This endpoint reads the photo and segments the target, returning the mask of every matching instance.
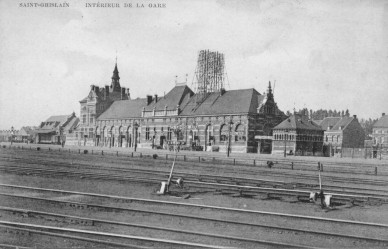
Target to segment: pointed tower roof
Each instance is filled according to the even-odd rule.
[[[118,81],[120,79],[118,70],[117,65],[117,60],[115,66],[113,73],[112,80],[117,80]]]
[[[271,84],[270,80],[269,83],[267,95],[267,101],[270,100],[270,101],[274,101],[274,97],[272,91]]]
[[[113,73],[111,87],[111,93],[112,91],[115,92],[121,92],[121,88],[119,80],[120,80],[119,74],[117,66],[117,58],[116,56],[116,60],[115,67]]]

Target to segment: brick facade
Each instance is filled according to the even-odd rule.
[[[94,127],[94,137],[89,136],[84,143],[77,143],[81,145],[86,144],[97,146],[120,147],[161,148],[168,149],[170,144],[179,142],[183,148],[185,147],[223,152],[227,151],[229,138],[230,138],[230,147],[232,152],[256,152],[260,146],[261,141],[254,137],[258,135],[272,135],[272,128],[283,120],[286,116],[278,109],[270,85],[267,95],[262,95],[253,89],[234,90],[209,93],[204,100],[198,101],[196,94],[184,84],[177,84],[165,97],[149,96],[142,98],[113,101],[106,111],[97,117]],[[81,110],[85,103],[81,102]]]

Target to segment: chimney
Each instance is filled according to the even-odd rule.
[[[105,99],[107,99],[109,95],[109,86],[107,85],[105,85]]]
[[[152,100],[152,96],[151,95],[147,95],[147,105],[151,104]]]
[[[94,89],[97,94],[99,93],[99,87],[97,86],[96,85]]]
[[[155,93],[154,98],[155,103],[157,103],[158,99],[158,94],[157,96]]]
[[[126,92],[125,94],[126,90],[126,89],[122,87],[121,90],[121,100],[125,99],[125,98]]]
[[[93,85],[91,85],[91,90],[94,91],[95,90],[95,86]]]
[[[353,115],[354,119],[357,119],[357,115]]]
[[[129,100],[130,98],[130,92],[128,87],[126,90],[126,93]]]
[[[382,113],[382,117],[385,116],[385,113]]]

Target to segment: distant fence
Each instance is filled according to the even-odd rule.
[[[380,148],[376,149],[370,148],[342,148],[341,152],[337,155],[334,156],[337,156],[351,158],[364,158],[366,159],[371,158],[388,160],[388,148]]]

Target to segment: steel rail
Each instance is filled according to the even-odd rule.
[[[108,241],[89,238],[71,235],[68,235],[56,233],[46,232],[39,230],[27,229],[19,227],[11,226],[0,224],[0,228],[4,228],[9,229],[22,231],[31,233],[36,234],[47,235],[45,236],[59,237],[76,240],[80,240],[99,244],[122,247],[134,249],[150,249],[150,247],[145,247],[128,244],[121,243]],[[28,247],[12,246],[16,249],[36,249],[36,247]]]
[[[194,181],[186,180],[185,183],[188,184],[201,185],[205,185],[213,187],[222,187],[236,189],[240,190],[257,191],[261,192],[265,191],[273,193],[290,194],[302,194],[308,196],[310,195],[311,191],[305,190],[301,190],[280,188],[266,187],[248,186],[232,184],[214,183],[199,181]],[[131,177],[119,175],[106,174],[98,173],[90,173],[68,172],[60,172],[53,170],[49,170],[54,174],[72,174],[79,175],[90,178],[97,177],[104,177],[110,179],[114,178],[118,180],[129,180],[144,181],[155,182],[163,180],[163,178],[156,178],[152,179],[139,177]],[[379,194],[371,195],[343,194],[336,192],[327,192],[325,193],[333,195],[333,199],[339,198],[337,197],[356,199],[368,199],[366,200],[375,199],[388,201],[388,196]]]
[[[246,161],[257,160],[255,161],[261,162],[261,161],[265,162],[269,160],[273,161],[301,163],[304,164],[316,164],[320,161],[326,165],[336,165],[351,166],[355,164],[363,164],[360,166],[365,167],[386,166],[388,165],[383,163],[379,163],[373,164],[374,163],[356,162],[334,162],[327,160],[322,161],[317,158],[317,160],[312,160],[308,158],[304,159],[304,160],[296,158],[290,157],[286,158],[280,157],[266,156],[262,153],[260,159],[253,154],[248,154],[243,157],[247,157],[250,159],[245,159],[241,157],[229,158],[217,155],[206,155],[202,152],[187,152],[183,150],[180,152],[181,156],[198,157],[204,158],[212,160],[213,158],[222,160],[227,161],[231,161],[231,159]],[[99,147],[95,147],[91,148],[76,148],[71,151],[76,152],[79,150],[92,150],[96,152],[94,155],[99,155],[101,151],[104,151],[106,155],[115,156],[117,151],[112,148],[107,148],[104,150]],[[167,152],[162,150],[155,150],[157,151],[137,152],[137,154],[141,153],[145,155],[151,156],[156,153],[160,153],[162,155],[166,155],[173,156],[173,154]],[[67,152],[72,149],[67,149],[57,148],[60,150],[46,150],[53,154],[57,154]],[[119,151],[126,155],[134,151]],[[20,146],[12,146],[12,149],[20,149]],[[34,145],[31,147],[48,147],[44,146]],[[26,146],[26,152],[28,149]]]
[[[68,228],[64,228],[49,226],[38,225],[23,223],[4,221],[0,220],[0,226],[1,226],[13,229],[19,229],[24,227],[31,228],[28,230],[35,229],[43,229],[41,230],[32,230],[31,232],[34,233],[43,232],[48,233],[43,230],[50,230],[60,232],[62,233],[67,232],[79,234],[99,236],[103,236],[111,238],[120,239],[128,239],[144,241],[148,242],[169,244],[173,245],[182,246],[186,246],[198,248],[205,248],[218,249],[229,248],[225,247],[196,243],[184,242],[180,241],[163,239],[157,239],[148,237],[118,234],[103,232],[85,230]],[[98,240],[99,243],[119,245],[120,246],[126,246],[133,247],[132,245],[126,244],[114,243],[116,242]],[[55,233],[51,233],[48,235],[55,236],[64,237],[63,234]],[[140,248],[148,248],[146,247],[137,247]]]
[[[212,237],[222,239],[241,241],[245,242],[263,244],[281,246],[288,246],[290,245],[280,242],[270,241],[266,240],[262,240],[226,235],[208,233],[192,231],[188,230],[176,229],[164,227],[152,226],[135,223],[131,223],[107,220],[67,215],[55,213],[42,212],[38,211],[23,209],[4,207],[0,206],[0,210],[14,212],[33,214],[52,216],[58,217],[89,221],[96,223],[100,223],[112,225],[128,226],[142,228],[167,231],[169,232],[182,233],[201,236]],[[363,239],[378,242],[383,242],[388,243],[388,240],[377,239],[365,237],[361,239]],[[291,247],[304,248],[311,248],[303,245],[296,245]],[[349,238],[359,239],[361,237],[353,236],[349,236]],[[328,234],[331,236],[333,234]]]
[[[78,202],[57,200],[47,199],[48,198],[33,197],[0,193],[2,195],[13,197],[17,197],[35,200],[51,202],[58,203],[63,203],[72,204],[76,206],[85,206],[87,207],[108,210],[126,211],[152,214],[177,217],[182,218],[186,218],[199,220],[216,222],[227,223],[236,225],[256,227],[289,231],[290,232],[297,232],[306,233],[324,236],[328,236],[353,239],[362,239],[367,241],[371,241],[383,243],[388,243],[388,240],[379,238],[368,237],[364,236],[344,234],[329,232],[309,230],[304,229],[283,227],[276,226],[263,224],[251,223],[229,220],[204,217],[184,214],[163,212],[164,211],[151,211],[142,209],[130,208],[126,208],[94,204]],[[370,226],[372,224],[361,223],[364,225]],[[376,226],[376,223],[372,226],[381,228],[380,226]],[[383,228],[388,227],[383,224]],[[81,219],[86,220],[85,217]],[[268,213],[264,214],[268,216]],[[317,218],[316,216],[311,218]]]
[[[387,181],[384,181],[372,179],[369,180],[357,178],[352,178],[346,177],[348,178],[334,176],[330,176],[332,182],[342,181],[341,182],[345,181],[356,184],[361,184],[365,183],[373,185],[383,185],[388,183]],[[282,176],[289,176],[295,178],[310,178],[313,176],[310,174],[298,174],[282,173]],[[278,173],[266,171],[267,170],[260,169],[256,167],[254,173],[259,173],[262,175],[268,175],[279,176]],[[241,170],[240,172],[248,174],[252,173],[252,171],[247,172],[246,170]],[[136,163],[144,164],[144,160],[141,160]],[[226,172],[231,170],[229,169],[224,169],[226,174],[227,173],[229,172]],[[205,166],[199,164],[195,166],[201,167]],[[180,165],[183,167],[187,167],[188,166],[184,164]],[[85,164],[79,164],[77,165],[82,165],[84,167]],[[235,173],[235,171],[231,172],[230,173]],[[64,162],[60,164],[64,165]],[[253,168],[250,165],[249,168]],[[244,167],[249,167],[247,166],[241,166]],[[115,157],[117,161],[117,159],[119,158]],[[145,165],[148,166],[150,165]]]
[[[374,167],[379,166],[379,167],[383,166],[387,166],[383,164],[381,165],[375,165],[371,164],[370,167],[361,165],[361,167],[365,168],[365,167],[371,171],[363,172],[365,171],[359,172],[352,172],[351,170],[345,171],[344,172],[344,167],[351,167],[354,169],[360,169],[360,167],[354,167],[347,165],[348,166],[336,167],[329,164],[328,166],[326,161],[325,163],[325,167],[336,169],[342,169],[339,171],[331,170],[327,170],[328,172],[339,173],[345,173],[373,175],[374,173]],[[266,162],[267,160],[271,160],[277,162],[282,162],[280,163],[275,163],[278,165],[290,165],[283,162],[295,162],[299,163],[299,166],[308,167],[304,170],[309,171],[315,171],[310,169],[310,168],[314,168],[316,167],[308,163],[310,163],[310,162],[315,164],[319,161],[310,161],[306,162],[302,161],[281,161],[285,159],[278,159],[274,158],[270,159],[260,159],[255,158],[257,159],[251,159],[249,160],[254,160],[257,162]],[[213,158],[222,159],[222,157],[211,157],[209,156],[210,159],[205,162],[212,163],[210,162],[214,163]],[[254,167],[256,167],[246,163],[242,164],[239,164],[239,166]],[[57,151],[50,151],[52,155],[53,154],[59,154],[55,152]],[[220,162],[215,162],[217,165],[222,164],[221,160]],[[186,158],[190,157],[190,155],[182,155],[180,156],[185,156]],[[152,154],[150,154],[144,153],[144,155],[152,156]],[[288,167],[280,169],[284,169],[288,170],[290,168]],[[93,154],[94,156],[98,156],[98,154]],[[197,158],[199,156],[191,156]],[[110,155],[108,156],[114,156],[114,154]],[[202,156],[202,158],[206,158],[207,157]],[[106,156],[109,154],[105,154]],[[358,163],[356,164],[360,164],[362,163]],[[298,163],[297,165],[294,166],[298,166]]]
[[[369,180],[357,178],[351,178],[347,177],[347,178],[332,176],[330,176],[331,180],[331,181],[335,182],[342,181],[340,182],[346,181],[350,183],[357,184],[361,184],[365,183],[373,185],[387,185],[388,182],[379,180],[371,179]],[[310,178],[314,175],[306,174],[298,174],[282,173],[282,176],[289,176],[295,178]],[[266,175],[279,176],[278,173],[277,173],[266,171],[262,169],[254,168],[257,170],[253,173],[259,173],[262,175]],[[253,172],[248,172],[245,170],[240,170],[240,172],[248,174],[252,173]],[[143,160],[142,160],[136,163],[144,164]],[[226,172],[231,170],[229,169],[224,169],[226,174],[227,173],[229,172]],[[201,167],[205,166],[199,164],[195,166]],[[187,165],[183,164],[180,166],[187,167]],[[66,167],[63,162],[60,164]],[[79,164],[77,165],[82,165],[83,168],[85,164]],[[235,171],[231,172],[230,173],[235,173]]]
[[[183,177],[186,181],[193,178],[193,182],[197,181],[202,182],[220,182],[225,181],[234,184],[242,186],[241,183],[259,185],[267,184],[273,187],[280,187],[274,184],[285,185],[285,187],[289,185],[298,185],[297,189],[304,189],[317,187],[317,184],[302,184],[306,186],[299,186],[303,183],[295,182],[277,181],[273,180],[248,178],[229,176],[202,174],[189,173],[181,171],[174,172],[177,177]],[[65,174],[69,172],[68,174],[86,174],[84,175],[99,174],[102,176],[102,173],[91,173],[83,171],[76,172],[74,171],[62,171],[58,169],[47,169],[40,166],[40,168],[23,166],[5,166],[0,166],[0,170],[10,168],[23,170],[23,173],[33,173],[33,171],[47,171],[57,175]],[[95,170],[131,173],[135,172],[137,173],[154,175],[162,177],[166,177],[169,172],[157,170],[129,169],[114,167],[110,167],[108,168],[99,168]],[[342,190],[341,193],[352,194],[368,194],[354,191],[355,190],[360,190],[378,192],[382,192],[383,194],[371,194],[388,198],[388,194],[383,193],[388,193],[388,191],[379,189],[372,189],[348,187],[334,186],[325,184],[323,189],[334,191],[338,188]],[[75,169],[75,166],[62,166],[67,169],[70,168]],[[149,180],[163,180],[163,178],[155,178]],[[76,169],[79,170],[85,170],[84,166],[82,169]],[[91,167],[87,167],[87,169],[94,169]],[[110,174],[109,176],[114,176],[116,175]],[[150,178],[142,178],[146,180]],[[47,166],[51,168],[51,165]]]
[[[333,222],[351,224],[364,225],[380,227],[384,227],[388,228],[388,224],[373,223],[367,222],[354,221],[328,218],[300,215],[272,212],[253,210],[241,209],[225,207],[188,203],[176,202],[157,200],[130,197],[111,195],[73,191],[53,189],[38,188],[26,186],[11,185],[5,184],[0,184],[0,186],[25,189],[35,190],[47,192],[52,192],[69,194],[76,195],[82,195],[94,197],[98,197],[112,199],[116,199],[130,201],[146,202],[151,203],[163,204],[180,206],[200,208],[205,208],[223,211],[231,211],[245,213],[273,215],[276,216],[298,218],[302,219]]]
[[[0,248],[8,248],[23,249],[36,249],[32,247],[27,247],[14,245],[4,244],[1,243],[0,246]]]

